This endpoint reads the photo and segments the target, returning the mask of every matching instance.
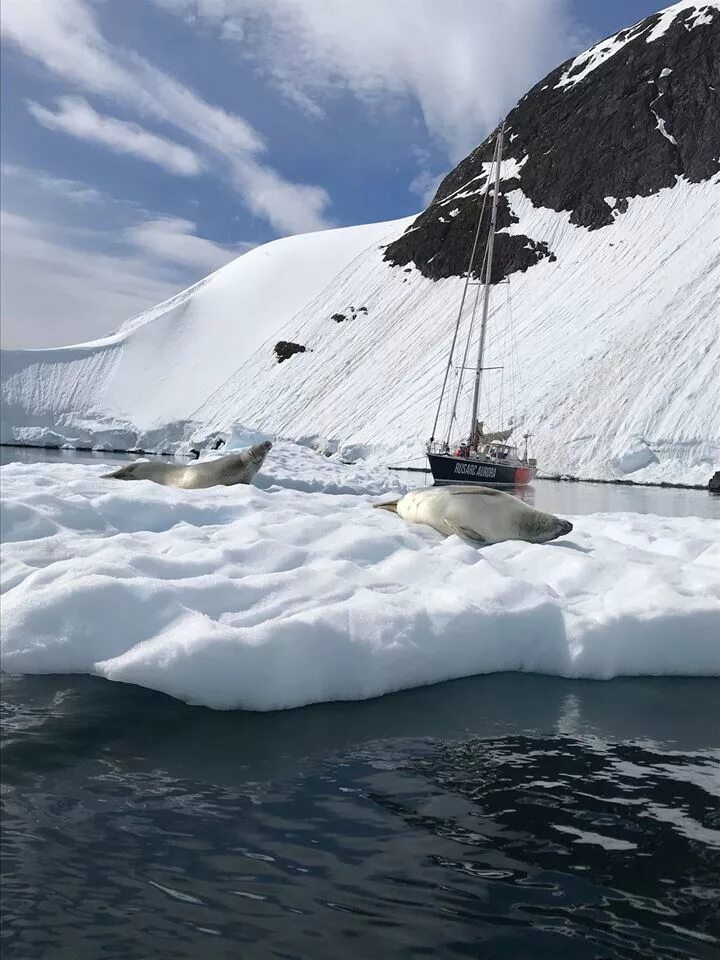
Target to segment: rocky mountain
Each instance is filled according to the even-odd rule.
[[[499,353],[505,334],[500,324],[510,294],[519,426],[530,428],[542,469],[587,477],[706,482],[720,460],[720,85],[720,0],[682,1],[614,35],[557,68],[523,97],[507,118],[492,303],[496,334],[490,350]],[[429,208],[413,219],[284,239],[251,251],[185,293],[136,318],[105,340],[58,350],[4,352],[3,442],[62,443],[165,450],[199,444],[239,423],[355,456],[377,454],[385,459],[420,456],[431,425],[493,147],[492,135],[446,176]],[[488,376],[483,412],[490,423],[499,417],[497,384]]]
[[[693,184],[709,180],[718,170],[720,127],[720,58],[718,54],[718,7],[716,3],[680,3],[616,34],[558,67],[523,97],[506,119],[507,146],[498,224],[507,230],[517,219],[508,195],[519,189],[535,206],[569,214],[570,223],[593,230],[612,225],[615,217],[626,212],[630,198],[651,196],[676,183],[679,177]],[[477,194],[485,191],[496,131],[443,180],[430,207],[385,251],[388,262],[402,266],[412,262],[424,275],[433,279],[462,275],[469,260],[477,215]],[[544,240],[506,231],[499,236],[495,253],[494,276],[495,282],[553,255]]]

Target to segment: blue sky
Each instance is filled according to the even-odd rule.
[[[423,208],[440,177],[482,140],[504,112],[552,67],[603,37],[657,10],[662,0],[363,0],[106,0],[2,0],[2,337],[6,347],[66,344],[108,333],[124,320],[190,284],[252,246],[292,233],[407,216]]]

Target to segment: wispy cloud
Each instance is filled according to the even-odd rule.
[[[3,198],[14,206],[2,211],[0,255],[3,346],[50,346],[82,341],[107,334],[138,313],[161,302],[252,247],[252,243],[220,244],[198,234],[196,223],[182,218],[164,217],[77,181],[55,178],[39,170],[3,164]]]
[[[123,104],[142,118],[151,118],[174,126],[194,141],[206,154],[224,167],[230,180],[252,212],[268,220],[279,232],[297,232],[320,229],[331,224],[326,215],[330,196],[319,187],[290,182],[262,160],[266,145],[262,136],[242,118],[204,100],[188,87],[135,53],[109,44],[100,32],[92,6],[87,0],[3,0],[1,27],[4,36],[48,70],[85,91]],[[105,136],[120,141],[121,133],[115,127],[112,135],[105,126]],[[126,128],[122,133],[127,143],[132,137]],[[113,124],[125,122],[95,115]],[[254,192],[258,186],[263,196],[259,201]]]
[[[414,156],[418,165],[418,172],[409,185],[409,191],[419,197],[425,206],[429,205],[433,198],[442,179],[447,171],[441,173],[433,172],[429,150],[416,145],[411,148],[411,152]]]
[[[149,220],[126,229],[125,236],[129,243],[149,253],[160,260],[189,266],[205,271],[214,271],[241,254],[252,248],[253,244],[246,243],[230,248],[198,236],[196,224],[183,218],[163,217]]]
[[[124,121],[97,113],[83,98],[65,96],[58,99],[59,110],[54,112],[30,100],[28,106],[31,114],[41,124],[49,129],[63,132],[74,137],[99,144],[115,152],[131,155],[146,161],[156,164],[172,174],[183,176],[191,176],[199,174],[204,169],[200,159],[194,151],[144,129],[136,123]]]
[[[282,233],[292,234],[303,231],[308,232],[321,229],[330,225],[324,213],[330,202],[329,194],[322,187],[290,183],[271,168],[247,159],[235,164],[232,172],[234,183],[245,198],[246,204],[253,213],[270,221]]]
[[[113,200],[108,194],[82,182],[49,175],[43,171],[14,164],[2,163],[0,167],[0,173],[3,178],[10,178],[32,188],[47,191],[60,197],[81,204],[93,204],[107,202]]]
[[[153,0],[162,9],[216,24],[225,38],[238,38],[243,55],[251,46],[254,56],[282,91],[296,102],[304,94],[311,110],[322,110],[318,103],[346,90],[375,106],[399,98],[411,98],[420,107],[429,133],[446,149],[449,159],[455,162],[472,149],[535,80],[583,45],[584,40],[571,18],[569,0],[397,0],[364,0],[363,4],[321,0]]]
[[[2,244],[0,251],[3,281],[1,286],[2,332],[2,347],[35,347],[60,345],[95,338],[109,333],[129,317],[177,293],[178,285],[147,262],[147,257],[132,253],[122,256],[115,253],[102,253],[88,244],[78,245],[78,235],[53,223],[1,211]],[[107,238],[96,236],[96,247]]]

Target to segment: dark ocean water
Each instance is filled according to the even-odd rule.
[[[145,958],[318,960],[434,957],[570,960],[720,958],[720,680],[642,678],[607,682],[577,682],[515,674],[472,678],[368,701],[265,714],[212,712],[139,688],[86,677],[2,677],[2,921],[0,949],[3,960],[140,960]],[[564,514],[622,510],[670,515],[720,516],[720,499],[703,492],[539,482],[533,495],[536,506]],[[5,449],[0,459],[50,460],[51,454]],[[95,462],[120,457],[62,454],[51,458]]]
[[[325,705],[274,714],[220,713],[186,705],[147,690],[83,677],[3,678],[2,953],[4,960],[40,958],[348,958],[469,957],[498,958],[706,958],[720,957],[720,680],[654,679],[578,682],[522,675],[498,675],[464,680],[359,703]]]

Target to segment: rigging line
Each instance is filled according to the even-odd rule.
[[[511,375],[510,382],[512,413],[513,419],[517,420],[517,399],[516,382],[518,374],[518,364],[517,349],[514,328],[514,320],[512,304],[512,297],[509,285],[507,294],[508,314],[509,346]]]
[[[405,458],[400,461],[400,464],[417,462],[418,461],[424,461],[428,458],[424,454],[423,456],[412,458]],[[395,461],[391,462],[378,464],[379,467],[385,467],[397,465]]]
[[[487,245],[486,270],[484,277],[484,291],[482,317],[479,342],[477,367],[474,380],[474,389],[470,422],[470,438],[474,437],[476,429],[478,402],[480,398],[480,387],[482,379],[482,368],[488,319],[488,314],[493,254],[497,223],[497,214],[500,191],[503,138],[505,123],[500,125],[495,148],[495,170],[493,200],[492,204],[490,228]]]
[[[522,366],[520,362],[519,351],[516,338],[513,336],[511,343],[511,347],[514,352],[514,361],[513,359],[515,373],[514,384],[514,390],[515,388],[515,380],[519,381],[519,388],[521,397],[525,400],[527,396],[522,371]],[[511,307],[511,320],[514,325],[514,317],[512,313],[512,305]]]
[[[467,365],[467,361],[471,340],[475,316],[473,312],[470,317],[470,321],[465,346],[461,368],[451,414],[452,420],[455,420],[456,416],[457,408],[463,381],[464,372]],[[487,257],[487,248],[486,248],[481,267],[481,274],[484,270]],[[445,439],[449,440],[449,436]]]
[[[445,438],[445,442],[449,442],[450,434],[452,430],[452,408],[448,404],[445,414],[444,426],[442,434]],[[458,371],[453,366],[452,374],[456,382],[462,374],[462,371]]]
[[[507,288],[507,296],[506,300],[508,307],[505,318],[503,341],[502,349],[503,367],[501,374],[501,379],[499,395],[499,421],[500,429],[504,429],[505,420],[504,415],[505,385],[506,372],[505,371],[505,358],[508,357],[508,334],[510,326],[509,313],[509,282]],[[512,359],[510,358],[508,374],[508,382],[510,382],[512,371]]]
[[[433,426],[431,438],[434,438],[440,413],[441,406],[447,383],[450,368],[454,354],[463,309],[467,293],[480,234],[483,216],[490,189],[490,180],[488,176],[488,182],[484,193],[483,200],[477,222],[471,254],[464,285],[449,357],[445,372],[438,406]]]

